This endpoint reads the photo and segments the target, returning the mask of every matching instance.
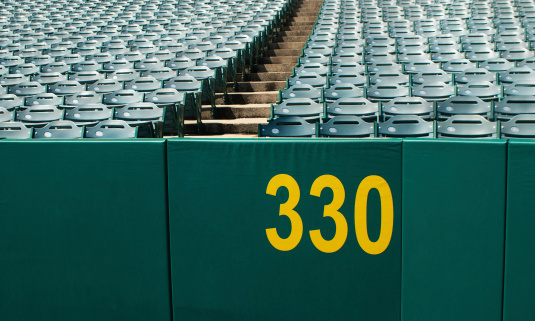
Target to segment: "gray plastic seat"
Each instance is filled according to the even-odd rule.
[[[133,80],[139,77],[139,72],[134,70],[135,69],[120,69],[108,74],[107,77],[109,79],[115,80],[120,82],[124,82]]]
[[[177,76],[177,72],[168,67],[161,67],[163,68],[158,68],[142,71],[140,72],[141,77],[152,77],[159,81],[164,81],[172,78],[176,76]]]
[[[173,88],[162,88],[145,94],[144,99],[145,102],[149,102],[153,103],[157,105],[175,105],[180,103],[184,103],[184,92],[180,92]]]
[[[181,56],[183,57],[178,57],[165,62],[165,66],[170,68],[174,70],[184,70],[190,67],[192,67],[196,65],[196,61],[193,60],[185,56]]]
[[[18,83],[27,82],[29,81],[29,77],[21,74],[5,74],[0,76],[0,85],[4,87],[4,88],[18,84]]]
[[[25,98],[25,106],[44,105],[60,106],[63,102],[63,98],[56,95],[52,93],[41,93],[36,95],[30,96]]]
[[[89,126],[85,127],[84,139],[85,138],[116,139],[122,139],[137,138],[137,127],[132,127],[124,121],[120,120],[106,120],[101,122],[94,126]]]
[[[513,62],[521,61],[526,59],[534,57],[534,53],[529,50],[530,49],[522,48],[517,48],[513,49],[510,49],[506,51],[502,51],[500,55],[501,57]]]
[[[440,69],[435,69],[437,70],[432,70],[420,72],[416,74],[411,74],[411,81],[413,85],[421,85],[427,83],[442,82],[448,84],[452,83],[452,75],[447,73]]]
[[[457,95],[461,96],[465,96],[478,97],[484,101],[493,100],[497,100],[501,98],[502,94],[502,86],[493,84],[487,81],[481,81],[477,82],[473,82],[462,85],[457,85]]]
[[[434,62],[430,60],[427,60],[423,61],[415,61],[404,64],[403,65],[403,72],[407,74],[416,74],[420,72],[434,71],[438,69],[440,69],[440,64]]]
[[[19,97],[13,94],[2,94],[4,95],[0,95],[0,107],[2,107],[10,111],[16,109],[24,104],[24,101],[22,97]]]
[[[52,72],[50,73],[41,73],[34,75],[31,77],[31,81],[35,81],[43,85],[50,85],[61,81],[65,81],[67,80],[67,76],[58,72]]]
[[[339,83],[324,89],[324,96],[325,100],[329,101],[336,100],[342,98],[356,98],[364,96],[364,92],[363,88],[356,87],[355,85],[348,83]]]
[[[395,84],[378,84],[367,88],[366,94],[367,92],[367,98],[372,101],[387,101],[393,99],[397,97],[402,97],[409,96],[409,88]]]
[[[438,101],[445,100],[452,96],[456,95],[456,87],[452,85],[441,82],[436,82],[432,83],[426,83],[419,85],[413,86],[411,90],[412,96],[417,97],[421,97],[428,101]]]
[[[362,118],[355,116],[335,116],[328,121],[324,123],[320,121],[318,131],[319,137],[374,137],[375,127],[374,123],[369,123],[365,122]]]
[[[129,70],[134,68],[134,62],[132,62],[124,58],[120,59],[117,59],[109,62],[103,63],[103,66],[102,71],[107,72],[112,72],[120,70],[127,69]]]
[[[83,127],[78,127],[74,122],[66,120],[56,120],[58,121],[53,121],[47,124],[41,128],[34,128],[34,132],[33,139],[77,139],[82,138],[83,134]]]
[[[335,101],[331,102],[327,102],[326,107],[327,117],[350,115],[357,116],[368,121],[376,121],[378,117],[379,111],[378,103],[372,102],[362,97],[356,98],[341,98]]]
[[[49,64],[41,66],[41,71],[44,72],[49,73],[58,72],[62,74],[64,74],[70,71],[71,71],[71,66],[66,64],[65,62],[54,62]]]
[[[345,72],[344,73],[340,73],[329,77],[329,85],[334,85],[344,83],[349,83],[355,86],[359,87],[363,87],[367,85],[368,83],[368,77],[357,73],[353,73]]]
[[[532,80],[522,80],[514,82],[508,86],[504,86],[504,95],[507,96],[530,96],[535,95],[535,79],[530,79]]]
[[[477,115],[454,115],[442,122],[438,122],[437,129],[437,138],[496,138],[497,134],[497,128],[496,123],[490,122],[481,116]]]
[[[34,75],[38,73],[39,73],[40,69],[39,67],[31,63],[24,63],[19,65],[11,67],[10,69],[10,73],[15,74],[21,74],[27,76]]]
[[[267,124],[260,124],[258,132],[259,137],[314,137],[316,134],[316,125],[308,123],[303,119],[299,117],[282,117],[274,119]]]
[[[114,119],[123,120],[131,126],[134,126],[138,127],[138,137],[147,137],[163,138],[163,122],[165,115],[165,108],[161,108],[153,103],[147,102],[143,102],[141,103],[136,103],[127,105],[121,108],[115,108],[114,115]],[[147,129],[147,133],[145,135],[143,129]]]
[[[327,77],[321,76],[316,73],[312,72],[308,72],[306,73],[297,75],[293,77],[287,79],[287,87],[290,87],[296,85],[307,84],[312,86],[313,87],[326,87]]]
[[[409,76],[399,72],[378,72],[371,76],[370,75],[369,81],[371,86],[378,84],[395,84],[403,86],[409,85],[410,81],[410,77]]]
[[[64,119],[75,122],[78,126],[95,125],[99,122],[105,120],[110,120],[113,116],[113,109],[108,107],[103,104],[98,103],[96,104],[86,104],[75,106],[74,108],[65,110]]]
[[[0,139],[4,138],[5,139],[30,139],[32,136],[32,129],[27,127],[21,122],[0,122]]]
[[[323,88],[317,88],[310,86],[312,85],[305,84],[299,84],[301,85],[296,85],[279,91],[279,101],[294,98],[306,98],[311,99],[318,102],[323,100]]]
[[[323,115],[324,109],[324,104],[316,102],[308,98],[290,98],[292,99],[287,99],[280,103],[275,105],[271,105],[271,110],[272,118],[285,117],[297,116],[302,118],[308,121],[317,121]]]
[[[46,92],[46,87],[42,85],[37,82],[29,81],[31,82],[21,82],[16,84],[16,85],[9,87],[8,92],[8,93],[17,95],[18,96],[30,96],[35,95]]]
[[[382,104],[382,111],[383,119],[387,119],[394,116],[399,115],[415,115],[427,120],[433,119],[435,115],[433,102],[429,102],[420,97],[398,97]]]
[[[388,61],[390,62],[383,62],[373,63],[367,64],[367,72],[370,74],[374,74],[380,72],[398,72],[402,71],[402,65],[398,64],[393,61]]]
[[[412,115],[396,115],[383,122],[378,122],[378,137],[395,137],[399,138],[412,137],[434,137],[434,122],[427,122],[418,116]]]
[[[144,71],[154,69],[158,69],[164,67],[165,62],[161,61],[157,58],[153,57],[154,58],[146,58],[142,60],[134,62],[134,69],[136,70],[140,70]]]
[[[69,80],[65,81],[61,81],[54,84],[48,86],[48,92],[54,93],[55,94],[59,96],[68,95],[72,95],[80,92],[85,90],[85,86],[81,84],[77,81],[72,80]]]
[[[43,105],[36,105],[24,109],[20,109],[16,111],[16,120],[24,123],[28,126],[41,126],[49,122],[63,119],[63,110],[59,109],[55,106]]]
[[[523,114],[521,115],[517,115],[513,117],[509,120],[501,123],[501,139],[510,138],[520,138],[535,139],[535,114]],[[0,133],[1,136],[1,130]]]
[[[132,89],[141,92],[148,92],[156,90],[162,88],[162,82],[158,80],[151,76],[147,76],[149,77],[140,77],[128,82],[124,82],[124,89]]]
[[[99,71],[103,69],[103,65],[94,60],[90,60],[86,61],[83,61],[79,63],[71,65],[71,69],[73,72],[94,71]]]
[[[10,111],[3,107],[0,107],[0,122],[2,122],[13,121],[14,115],[13,111],[12,110]]]
[[[520,81],[535,79],[535,71],[528,67],[515,67],[499,73],[499,77],[500,83],[505,85],[509,85],[515,82]]]
[[[504,58],[492,58],[494,59],[489,59],[478,64],[480,68],[484,68],[490,71],[491,72],[502,72],[514,67],[516,63],[508,61]]]
[[[495,117],[500,120],[508,120],[517,115],[522,114],[535,114],[535,96],[507,96],[502,100],[496,102],[494,106],[495,112]]]
[[[84,71],[80,72],[74,72],[69,74],[68,76],[68,80],[73,80],[78,82],[81,84],[93,83],[98,81],[104,79],[104,74],[100,73],[97,71]]]
[[[295,68],[294,69],[294,75],[298,75],[305,74],[309,72],[313,72],[320,75],[321,76],[327,76],[330,72],[330,67],[324,65],[320,63],[308,63]]]
[[[77,106],[87,104],[95,104],[102,103],[102,95],[97,93],[93,91],[82,91],[72,95],[64,97],[64,105],[60,107],[64,108],[68,108],[73,106]]]
[[[452,116],[460,114],[469,115],[479,115],[483,117],[488,119],[492,117],[492,107],[490,102],[486,102],[477,97],[461,96],[455,96],[443,102],[439,102],[437,105],[437,118],[442,118],[440,119],[448,118]]]
[[[496,74],[491,72],[484,68],[468,68],[459,73],[456,73],[454,76],[455,82],[459,84],[465,84],[475,82],[480,82],[484,81],[494,83],[496,82]]]
[[[111,106],[118,107],[134,103],[143,102],[143,93],[141,93],[131,89],[121,89],[123,90],[118,90],[114,92],[105,94],[103,96],[102,102],[107,105]]]
[[[447,72],[452,73],[459,73],[467,69],[472,68],[477,68],[477,64],[467,59],[453,59],[451,60],[443,63],[442,65],[442,69]]]
[[[108,93],[123,89],[123,84],[116,80],[110,79],[102,79],[98,81],[87,85],[87,90],[89,91],[93,91],[97,93]]]

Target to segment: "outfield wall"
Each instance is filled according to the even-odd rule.
[[[534,235],[531,196],[535,191],[535,141],[402,140],[268,139],[222,140],[175,139],[123,141],[0,141],[0,315],[3,320],[247,320],[530,320],[535,319]]]

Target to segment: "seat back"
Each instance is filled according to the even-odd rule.
[[[282,117],[273,120],[269,123],[264,125],[259,125],[259,137],[314,137],[316,134],[316,125],[308,123],[303,119],[299,117]]]
[[[517,115],[513,117],[509,120],[501,123],[501,138],[526,138],[535,139],[535,114],[524,114],[522,115]]]
[[[484,118],[478,115],[454,115],[442,122],[438,122],[437,131],[437,137],[442,138],[496,138],[497,134],[497,128],[496,123],[490,122]]]
[[[374,123],[369,123],[365,122],[362,118],[355,116],[335,116],[325,123],[319,123],[319,128],[318,133],[320,137],[374,137],[374,133],[375,129]]]
[[[73,139],[82,138],[83,131],[83,127],[78,127],[74,122],[66,120],[56,120],[58,121],[53,121],[47,124],[43,127],[34,129],[34,139]]]
[[[26,127],[23,123],[19,122],[0,122],[0,138],[11,139],[30,139],[32,136],[32,129]]]
[[[383,122],[378,122],[378,137],[434,137],[434,122],[427,122],[420,117],[415,115],[396,115]]]
[[[137,127],[132,127],[128,125],[125,121],[121,120],[106,120],[101,122],[94,126],[89,127],[85,127],[85,132],[84,137],[87,138],[119,139],[136,138],[137,134]]]

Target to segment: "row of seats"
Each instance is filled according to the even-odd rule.
[[[266,125],[260,124],[258,129],[259,137],[316,137],[361,138],[383,137],[398,138],[455,138],[460,139],[505,138],[535,138],[535,115],[518,115],[505,122],[491,122],[478,115],[455,115],[443,121],[427,121],[415,115],[399,115],[391,117],[387,120],[376,122],[368,122],[357,116],[335,116],[328,120],[322,120],[316,123],[310,123],[300,117],[284,117],[278,118]]]
[[[496,102],[484,101],[477,97],[463,96],[454,96],[444,101],[428,101],[420,97],[398,97],[386,102],[374,102],[362,97],[352,98],[342,98],[332,101],[318,102],[308,98],[295,98],[287,99],[278,104],[271,105],[271,119],[296,116],[301,117],[310,122],[315,122],[322,118],[330,118],[334,116],[357,116],[367,120],[387,119],[397,115],[416,115],[426,120],[445,119],[457,115],[478,115],[490,120],[508,120],[517,115],[530,114],[535,115],[535,96],[511,96]]]
[[[125,139],[138,137],[138,126],[131,126],[126,122],[122,120],[104,120],[92,126],[80,126],[72,121],[64,120],[57,120],[46,124],[44,127],[37,128],[27,127],[24,123],[18,122],[0,122],[0,139],[8,138],[9,139],[75,139],[86,138],[109,139]]]
[[[112,119],[126,121],[130,126],[145,127],[146,131],[139,137],[144,137],[163,138],[163,124],[166,112],[166,108],[159,107],[155,104],[151,103],[132,103],[123,107],[117,108],[109,108],[102,104],[86,104],[66,109],[61,109],[55,106],[47,105],[24,106],[28,108],[20,108],[14,111],[9,111],[0,106],[0,123],[17,121],[30,128],[36,128],[47,127],[48,124],[59,120],[65,120],[71,122],[77,126],[93,126],[102,121]],[[0,138],[5,138],[0,134]]]

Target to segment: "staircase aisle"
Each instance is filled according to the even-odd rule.
[[[275,41],[266,48],[264,57],[260,58],[258,64],[250,66],[251,72],[245,75],[239,74],[237,92],[229,82],[227,104],[225,105],[221,94],[217,94],[217,119],[211,119],[210,106],[203,106],[202,118],[205,126],[205,137],[256,137],[259,123],[265,124],[270,116],[270,105],[278,101],[278,90],[286,88],[286,78],[290,77],[293,70],[313,28],[323,0],[301,0],[297,2],[296,8],[279,32]],[[188,137],[197,137],[195,122],[187,120],[185,126],[185,132]]]

